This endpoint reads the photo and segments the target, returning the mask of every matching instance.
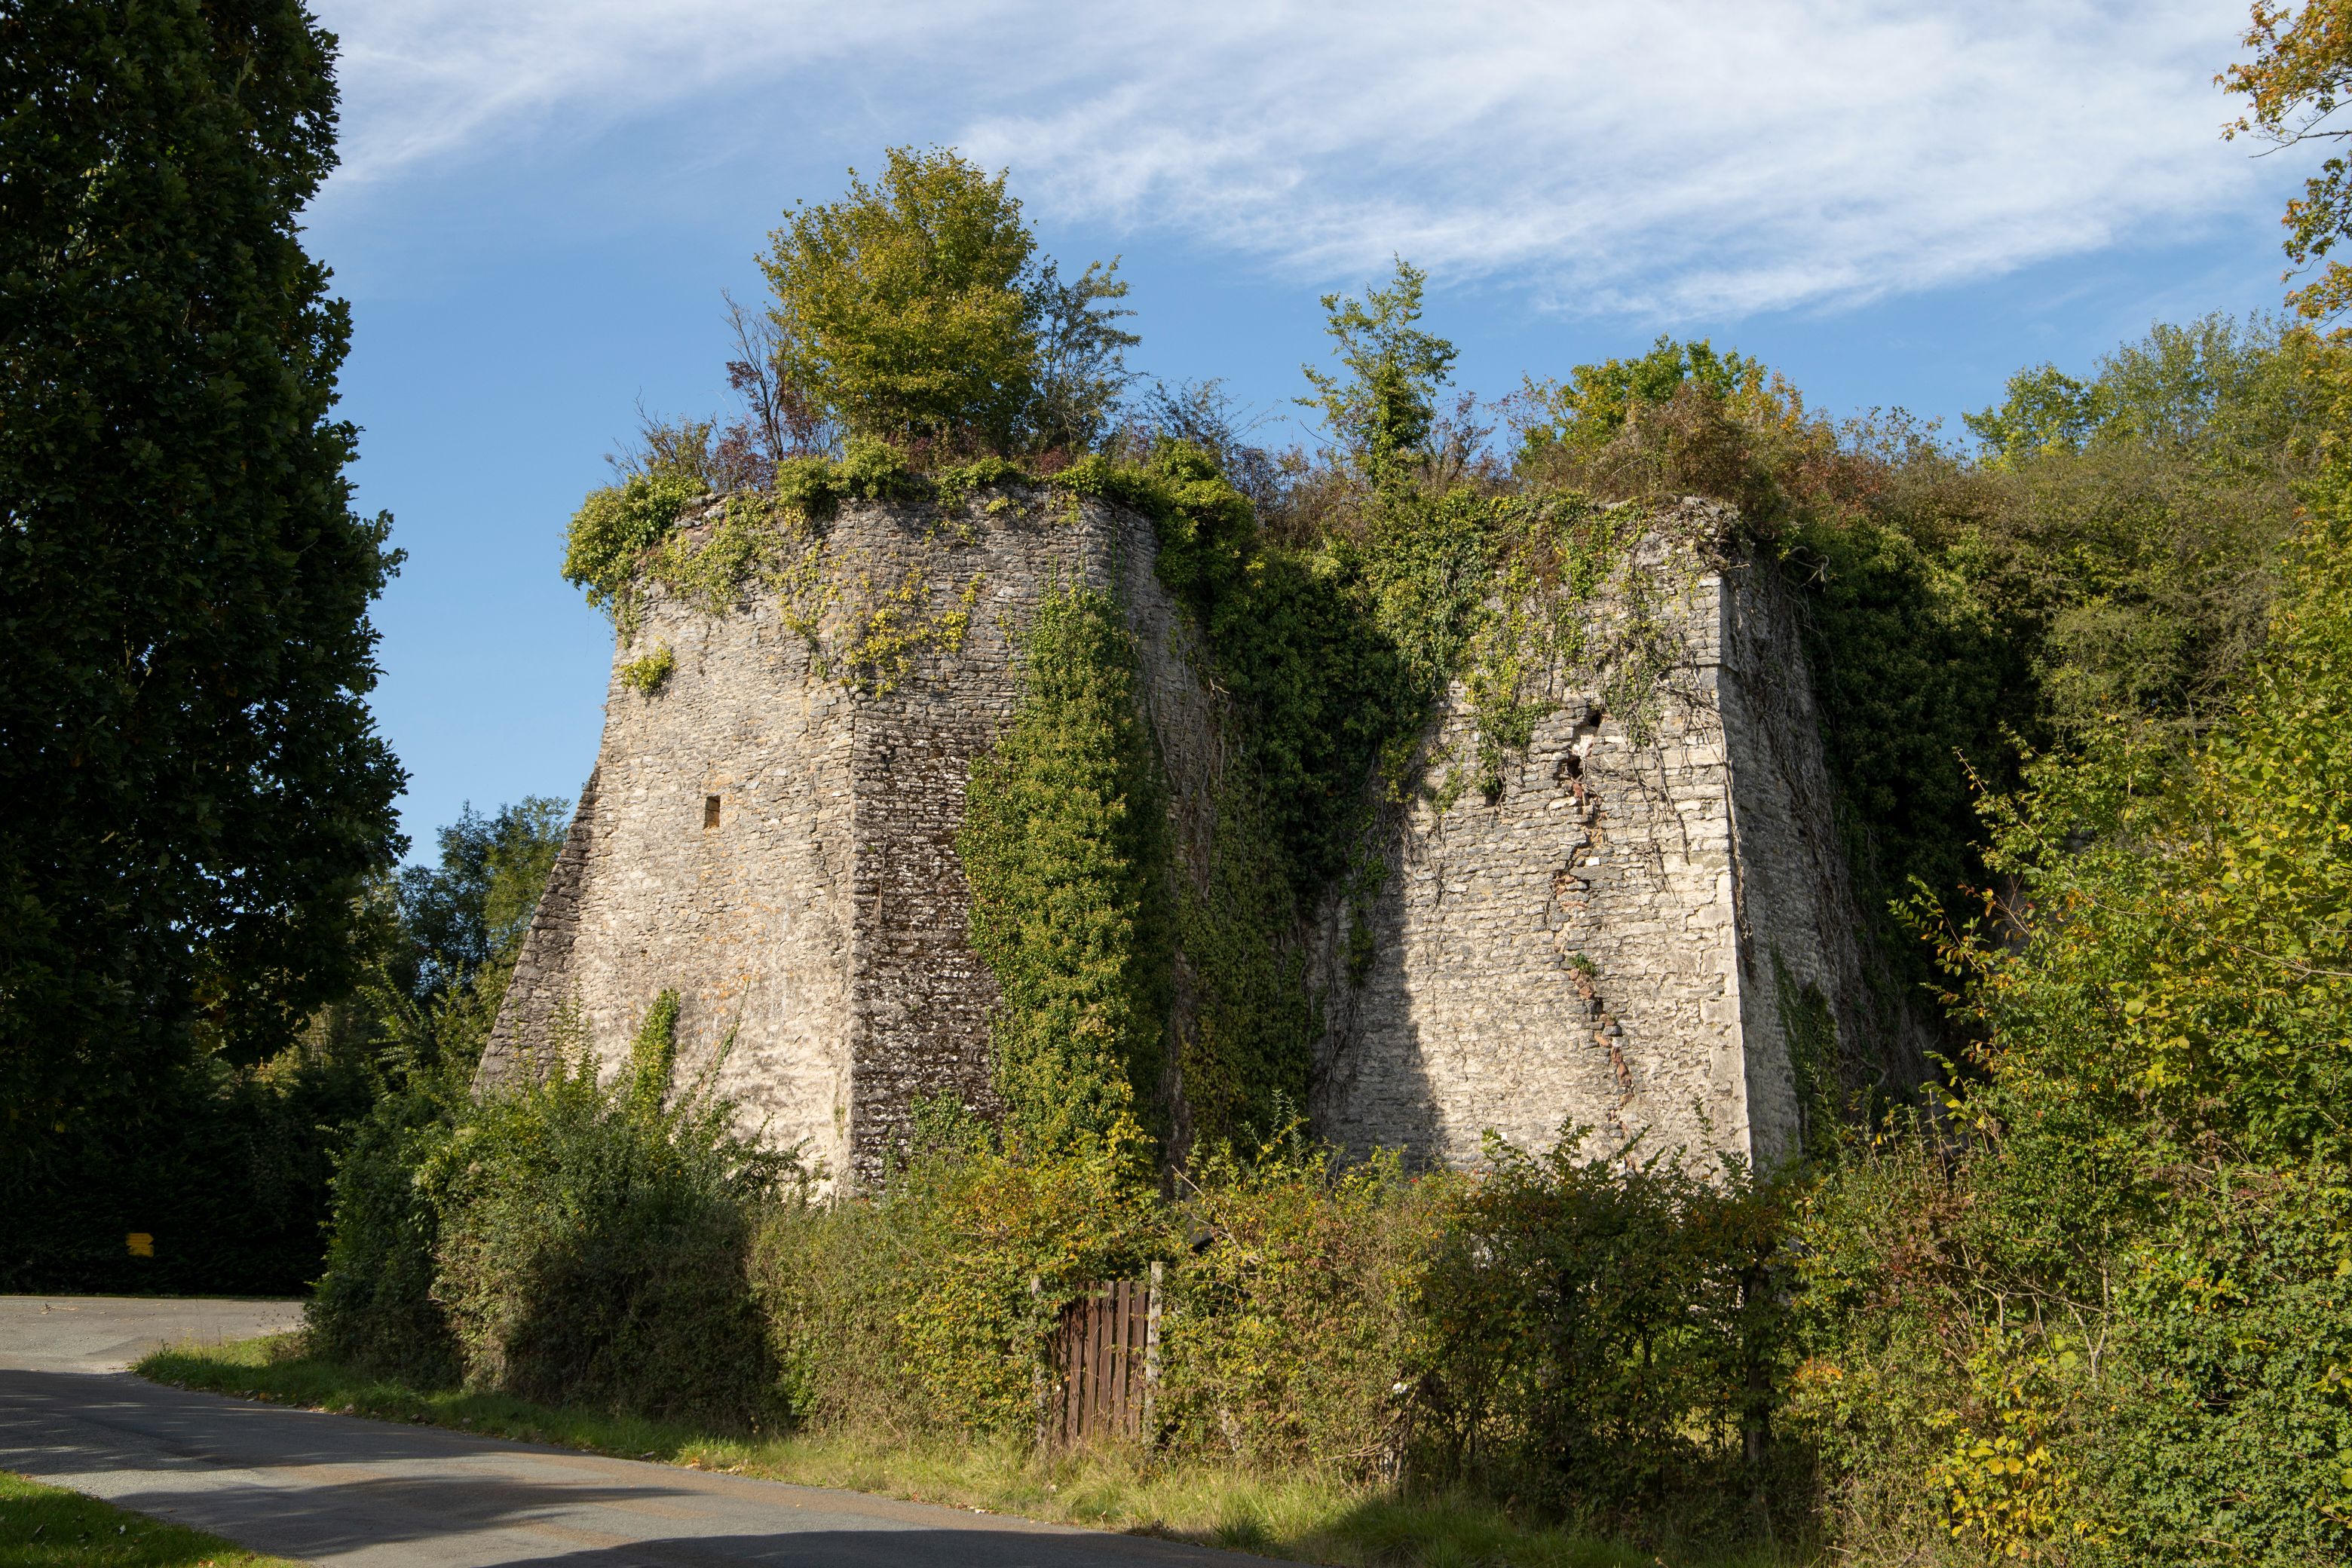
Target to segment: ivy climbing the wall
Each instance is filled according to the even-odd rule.
[[[1002,1000],[993,1026],[996,1086],[1017,1139],[1044,1151],[1090,1145],[1113,1135],[1127,1120],[1150,1120],[1162,1059],[1171,939],[1161,891],[1167,859],[1167,826],[1159,766],[1138,705],[1136,649],[1114,600],[1099,590],[1068,585],[1048,591],[1020,642],[1020,704],[992,754],[975,760],[958,848],[971,889],[971,939],[1001,984]]]
[[[1059,591],[1024,636],[1020,710],[997,754],[975,772],[963,843],[974,945],[1000,980],[999,1086],[1021,1134],[1052,1146],[1098,1134],[1130,1113],[1174,1141],[1168,1150],[1269,1134],[1305,1106],[1322,1016],[1307,960],[1334,900],[1346,908],[1346,976],[1360,984],[1374,959],[1370,916],[1390,864],[1390,833],[1416,800],[1450,811],[1472,790],[1492,804],[1545,716],[1571,690],[1591,694],[1637,734],[1678,640],[1670,635],[1667,584],[1634,559],[1655,508],[1615,505],[1465,458],[1473,440],[1437,409],[1453,346],[1421,329],[1422,274],[1402,265],[1389,284],[1327,301],[1337,366],[1307,376],[1331,436],[1309,508],[1268,491],[1280,514],[1270,528],[1223,469],[1232,443],[1135,432],[1060,467],[996,452],[918,473],[898,447],[854,435],[840,457],[798,456],[775,464],[772,484],[726,494],[692,440],[647,441],[653,467],[591,497],[574,521],[567,571],[633,639],[645,591],[719,616],[761,593],[808,647],[810,673],[877,697],[961,647],[982,584],[953,563],[984,521],[1011,511],[1048,525],[1095,500],[1144,516],[1155,530],[1157,577],[1191,616],[1197,670],[1220,697],[1217,775],[1189,782],[1181,857],[1119,606],[1096,592]],[[916,551],[862,553],[831,525],[836,508],[857,499],[889,503],[919,527]],[[1430,722],[1457,683],[1472,719],[1466,742]],[[660,652],[624,660],[631,682],[658,700]]]
[[[1223,696],[1223,765],[1213,786],[1203,842],[1188,843],[1166,890],[1173,910],[1173,1054],[1192,1147],[1269,1135],[1305,1105],[1323,1012],[1306,963],[1309,931],[1335,891],[1352,910],[1349,975],[1360,981],[1369,966],[1367,915],[1387,869],[1381,823],[1423,790],[1448,807],[1472,776],[1491,800],[1511,753],[1524,752],[1560,677],[1599,679],[1630,719],[1643,710],[1660,655],[1652,583],[1630,584],[1632,548],[1648,524],[1641,508],[1604,509],[1575,494],[1517,494],[1436,472],[1433,394],[1451,347],[1418,331],[1419,275],[1403,268],[1393,286],[1329,305],[1347,374],[1316,380],[1353,486],[1333,524],[1309,541],[1272,537],[1207,448],[1165,437],[1123,458],[1093,454],[1043,482],[1070,498],[1094,497],[1144,515],[1156,530],[1158,578],[1192,615],[1203,674]],[[1475,757],[1431,756],[1429,721],[1451,683],[1465,681],[1475,721]],[[1592,600],[1608,584],[1627,592],[1606,637],[1588,624]],[[978,940],[984,869],[970,863]]]

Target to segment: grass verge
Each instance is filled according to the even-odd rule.
[[[1485,1500],[1448,1496],[1391,1499],[1310,1475],[1265,1476],[1206,1465],[1153,1462],[1132,1451],[1096,1450],[1041,1457],[1017,1444],[953,1444],[858,1433],[716,1435],[683,1426],[457,1389],[425,1390],[366,1377],[302,1353],[297,1334],[216,1345],[170,1349],[147,1356],[134,1369],[145,1377],[184,1387],[369,1417],[421,1424],[694,1468],[1165,1538],[1351,1568],[1782,1568],[1811,1560],[1781,1552],[1682,1552],[1633,1548],[1566,1531],[1526,1525]]]
[[[287,1560],[253,1553],[220,1538],[131,1512],[74,1491],[46,1485],[0,1470],[0,1565],[10,1568],[298,1568]]]

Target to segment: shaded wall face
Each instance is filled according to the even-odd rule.
[[[1842,1102],[1862,1085],[1874,1083],[1901,1099],[1929,1079],[1922,1022],[1898,994],[1881,998],[1872,989],[1862,934],[1867,926],[1853,890],[1845,850],[1832,808],[1833,792],[1799,629],[1800,610],[1790,590],[1769,565],[1748,562],[1732,569],[1722,602],[1720,697],[1730,756],[1740,924],[1741,1018],[1756,1159],[1767,1166],[1801,1152],[1820,1132],[1814,1119],[1841,1113]]]
[[[1475,1163],[1488,1129],[1524,1147],[1548,1148],[1569,1121],[1591,1131],[1595,1154],[1643,1132],[1643,1150],[1746,1151],[1749,1138],[1728,770],[1716,693],[1718,579],[1695,573],[1661,609],[1676,653],[1638,713],[1607,712],[1593,674],[1554,670],[1541,697],[1551,704],[1523,755],[1508,762],[1496,800],[1469,789],[1446,807],[1423,797],[1392,828],[1388,879],[1371,913],[1372,958],[1359,982],[1335,965],[1317,1106],[1318,1126],[1356,1152],[1396,1145],[1430,1163]],[[1465,692],[1457,685],[1433,731],[1432,755],[1473,756],[1477,739]]]

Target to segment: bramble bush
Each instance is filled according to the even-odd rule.
[[[1802,1476],[1803,1464],[1772,1447],[1772,1423],[1794,1333],[1784,1246],[1788,1183],[1758,1180],[1743,1166],[1699,1170],[1677,1153],[1596,1146],[1573,1127],[1548,1152],[1523,1151],[1489,1137],[1487,1174],[1464,1190],[1423,1299],[1442,1394],[1443,1461],[1450,1472],[1553,1511],[1624,1531],[1648,1519],[1671,1519],[1686,1533],[1771,1536],[1774,1497],[1784,1525],[1802,1523],[1805,1507],[1779,1482]]]
[[[1182,1234],[1198,1241],[1177,1260],[1168,1279],[1171,1307],[1164,1327],[1163,1439],[1177,1450],[1261,1468],[1312,1468],[1353,1479],[1397,1479],[1407,1474],[1429,1351],[1418,1292],[1435,1257],[1459,1182],[1450,1175],[1408,1177],[1393,1154],[1351,1167],[1291,1129],[1244,1154],[1221,1147],[1195,1164],[1177,1204]]]
[[[793,1156],[764,1150],[735,1131],[732,1105],[697,1082],[672,1092],[676,994],[665,992],[647,1011],[625,1071],[611,1083],[601,1082],[593,1057],[561,1041],[536,1078],[487,1094],[464,1115],[418,1177],[439,1212],[434,1297],[446,1310],[468,1382],[541,1400],[583,1399],[656,1416],[691,1411],[728,1422],[750,1422],[760,1411],[751,1396],[764,1345],[744,1282],[751,1226],[746,1205],[774,1192],[798,1172]]]
[[[1351,1165],[1291,1130],[1246,1151],[1206,1150],[1175,1190],[1164,1192],[1131,1120],[1096,1138],[1025,1146],[943,1100],[925,1107],[911,1152],[875,1193],[823,1199],[751,1163],[711,1114],[649,1110],[641,1077],[599,1086],[591,1071],[556,1068],[541,1082],[498,1095],[432,1140],[414,1184],[432,1214],[430,1246],[413,1245],[456,1348],[442,1375],[545,1401],[746,1426],[856,1433],[898,1440],[1030,1440],[1050,1381],[1045,1352],[1060,1310],[1090,1281],[1165,1268],[1160,1379],[1150,1448],[1170,1459],[1320,1475],[1348,1485],[1488,1489],[1530,1512],[1664,1541],[1734,1541],[1757,1530],[1756,1493],[1789,1466],[1755,1447],[1754,1372],[1777,1366],[1786,1310],[1757,1291],[1759,1225],[1778,1201],[1750,1184],[1726,1190],[1665,1163],[1592,1157],[1576,1142],[1540,1155],[1497,1146],[1492,1174],[1408,1173],[1392,1156]],[[346,1312],[320,1351],[366,1366],[397,1367],[409,1324]],[[429,1378],[429,1359],[410,1355],[404,1375]],[[1630,1268],[1647,1289],[1619,1289]]]

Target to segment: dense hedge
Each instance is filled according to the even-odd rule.
[[[316,1345],[343,1361],[529,1395],[719,1424],[1026,1439],[1037,1426],[1047,1333],[1086,1282],[1165,1268],[1162,1381],[1150,1442],[1160,1453],[1273,1469],[1305,1467],[1345,1480],[1489,1486],[1538,1511],[1631,1532],[1728,1539],[1794,1523],[1803,1498],[1767,1485],[1790,1463],[1764,1441],[1790,1331],[1786,1281],[1770,1252],[1781,1193],[1569,1141],[1541,1153],[1497,1147],[1495,1176],[1408,1175],[1392,1159],[1350,1167],[1293,1135],[1202,1161],[1172,1194],[1155,1189],[1132,1127],[1074,1148],[1034,1152],[999,1141],[947,1104],[928,1107],[914,1152],[877,1194],[826,1203],[776,1175],[723,1128],[724,1105],[692,1100],[654,1115],[626,1078],[599,1089],[589,1071],[561,1068],[455,1113],[430,1141],[413,1186],[432,1218],[378,1229],[393,1245],[342,1248],[310,1313]],[[446,1359],[418,1353],[418,1321],[366,1289],[421,1278]]]
[[[291,1296],[304,1290],[320,1270],[321,1224],[336,1160],[350,1124],[368,1112],[376,1087],[365,1065],[297,1047],[254,1068],[236,1068],[213,1058],[183,1064],[149,1087],[151,1121],[99,1131],[83,1145],[59,1158],[47,1186],[17,1190],[7,1252],[0,1257],[0,1290]],[[147,1253],[133,1253],[129,1237],[146,1237]]]

